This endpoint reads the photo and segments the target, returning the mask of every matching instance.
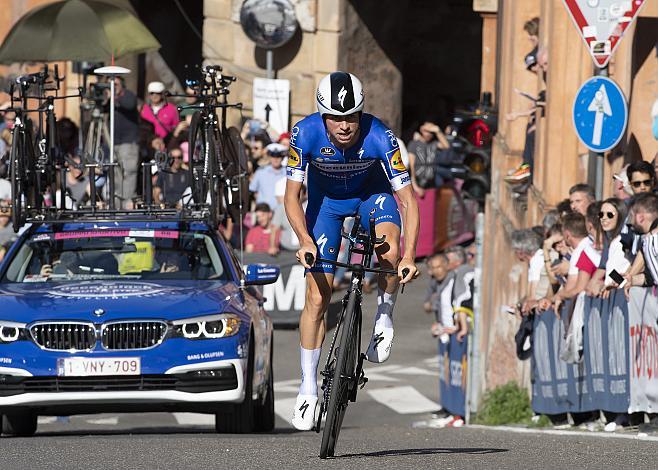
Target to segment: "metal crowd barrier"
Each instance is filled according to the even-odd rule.
[[[584,304],[583,346],[581,362],[568,363],[559,358],[565,346],[565,338],[567,313],[572,306],[566,303],[559,319],[551,309],[535,317],[532,344],[532,408],[536,413],[551,414],[600,410],[619,413],[654,412],[658,409],[658,340],[656,334],[658,315],[658,299],[653,289],[641,288],[632,288],[628,302],[621,290],[617,290],[606,300],[586,296]]]

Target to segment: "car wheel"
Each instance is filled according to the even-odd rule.
[[[8,414],[2,417],[2,433],[6,435],[21,436],[25,437],[33,435],[37,429],[37,415],[28,411],[29,412],[24,412]]]
[[[261,432],[269,432],[273,430],[275,425],[274,396],[273,363],[273,342],[270,338],[270,352],[269,371],[267,384],[265,390],[266,395],[264,401],[258,403],[255,408],[255,430]]]
[[[253,345],[254,341],[253,336],[250,337],[245,390],[245,397],[242,403],[226,405],[226,407],[215,416],[215,428],[218,433],[230,433],[243,434],[253,432],[254,428],[254,410],[253,389],[254,351]]]

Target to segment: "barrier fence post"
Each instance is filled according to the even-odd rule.
[[[465,415],[465,423],[470,425],[471,413],[476,413],[479,399],[479,356],[481,312],[481,281],[483,262],[484,229],[485,215],[481,211],[476,218],[476,259],[474,283],[473,304],[473,326],[471,336],[468,342],[468,376],[466,392]]]

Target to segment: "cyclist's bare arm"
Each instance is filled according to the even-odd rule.
[[[303,183],[288,179],[286,182],[286,188],[284,198],[284,205],[287,216],[293,230],[297,236],[300,242],[300,248],[297,253],[297,257],[306,268],[310,268],[305,259],[305,253],[311,253],[315,259],[317,256],[317,249],[307,229],[305,217],[300,196]]]
[[[404,235],[404,255],[398,266],[398,274],[402,278],[401,283],[407,283],[419,274],[415,264],[416,250],[419,228],[419,212],[417,203],[411,185],[407,185],[395,192],[399,201],[403,223]],[[405,276],[402,276],[402,269],[409,269],[409,273]]]

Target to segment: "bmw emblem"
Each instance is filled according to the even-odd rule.
[[[94,313],[95,316],[100,317],[104,315],[105,314],[105,310],[101,308],[97,309],[95,309],[93,313]]]

